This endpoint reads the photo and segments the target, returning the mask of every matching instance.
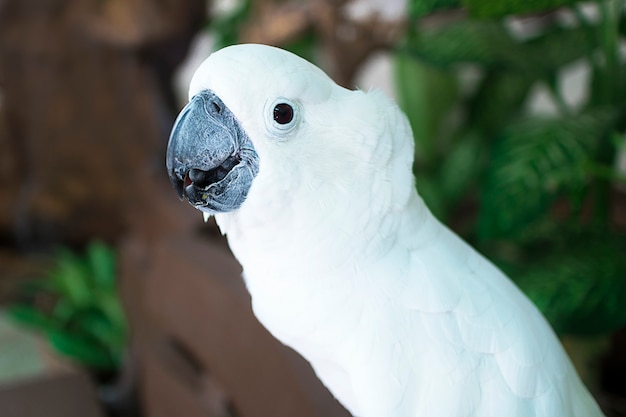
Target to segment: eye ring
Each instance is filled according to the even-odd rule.
[[[281,125],[287,125],[293,120],[294,116],[294,109],[290,104],[282,102],[284,103],[278,103],[274,106],[273,113],[273,118],[275,122]]]
[[[266,116],[265,120],[266,128],[269,134],[277,138],[283,138],[299,125],[301,108],[298,102],[293,101],[284,97],[278,97],[265,103],[265,112]]]

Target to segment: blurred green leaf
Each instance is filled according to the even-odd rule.
[[[29,305],[18,304],[7,307],[6,310],[7,314],[14,320],[28,327],[34,328],[40,331],[48,332],[57,329],[58,327],[57,323],[52,319],[34,307]]]
[[[86,254],[87,262],[90,268],[91,276],[95,287],[103,290],[110,291],[115,290],[115,281],[116,271],[115,254],[108,246],[100,242],[92,242],[87,248]]]
[[[568,244],[558,250],[548,251],[547,255],[536,254],[537,259],[526,259],[520,271],[514,275],[516,283],[536,304],[545,315],[558,333],[573,335],[600,335],[615,331],[626,324],[626,309],[624,305],[626,298],[626,256],[626,242],[608,234],[595,235],[568,234]]]
[[[118,296],[116,292],[111,293],[104,293],[99,295],[95,306],[106,315],[107,318],[114,324],[116,329],[120,329],[122,332],[126,330],[126,317]]]
[[[106,349],[102,349],[99,345],[93,343],[81,335],[67,332],[57,331],[48,332],[48,338],[52,346],[61,353],[79,362],[99,370],[108,370],[116,368],[117,364]]]
[[[408,5],[408,13],[410,18],[414,19],[419,18],[432,13],[439,10],[452,8],[459,7],[461,2],[460,0],[411,0]]]
[[[620,63],[610,72],[598,70],[592,72],[590,105],[598,106],[605,105],[614,105],[626,107],[626,77],[623,75],[626,74],[626,63]]]
[[[525,41],[515,40],[501,22],[465,20],[430,30],[422,30],[419,34],[412,36],[407,44],[406,49],[409,53],[428,64],[446,68],[463,63],[477,64],[487,69],[499,71],[505,69],[512,70],[529,79],[548,78],[564,66],[580,58],[591,55],[594,49],[594,39],[590,39],[589,33],[596,35],[595,28],[586,29],[578,28],[555,28],[535,38]]]
[[[564,189],[579,186],[586,178],[585,165],[591,160],[598,145],[614,117],[615,113],[609,110],[592,112],[562,119],[548,119],[532,118],[512,125],[504,131],[494,145],[491,154],[491,161],[482,191],[481,206],[478,227],[479,236],[485,239],[509,235],[526,226],[528,222],[538,215],[546,212],[548,204]]]
[[[399,53],[394,56],[394,65],[397,99],[400,106],[408,117],[413,133],[415,142],[416,164],[419,165],[432,160],[436,150],[441,124],[451,107],[456,101],[458,94],[458,84],[456,78],[452,73],[435,70],[424,65],[406,54]]]
[[[444,159],[440,168],[440,176],[439,180],[440,186],[439,191],[445,198],[447,207],[454,205],[467,191],[469,187],[478,177],[483,167],[484,151],[484,141],[482,136],[475,132],[471,132],[461,137],[457,142]]]
[[[311,62],[316,62],[316,55],[317,38],[313,32],[307,32],[291,42],[287,44],[280,46],[283,48]]]
[[[76,316],[72,325],[77,334],[87,335],[96,342],[103,348],[107,346],[115,346],[119,341],[119,335],[115,326],[107,316],[100,310],[94,308],[90,308],[81,312],[81,314]]]
[[[243,0],[239,2],[237,7],[229,13],[223,16],[216,17],[213,21],[210,22],[209,28],[215,35],[215,45],[216,49],[235,44],[239,42],[239,32],[242,25],[249,19],[251,6],[251,0]]]
[[[472,97],[468,106],[468,125],[481,130],[488,134],[492,134],[518,117],[533,83],[533,79],[520,72],[514,71],[489,71],[482,80],[476,92]]]
[[[531,62],[533,68],[532,72],[536,74],[550,74],[555,72],[562,67],[584,57],[588,56],[592,54],[597,44],[597,35],[596,28],[592,27],[587,28],[573,27],[557,27],[550,30],[543,34],[524,43],[524,53]]]
[[[428,64],[447,68],[462,63],[472,63],[484,66],[499,66],[510,65],[521,67],[526,65],[526,61],[520,54],[517,41],[513,40],[503,25],[498,22],[463,20],[446,26],[420,31],[418,35],[411,38],[406,46],[406,50],[412,55]]]
[[[61,297],[56,302],[50,316],[55,319],[59,323],[64,324],[70,321],[76,313],[78,307],[72,301],[67,298]]]
[[[488,18],[495,18],[502,17],[513,14],[531,13],[548,11],[565,5],[577,3],[577,0],[485,0],[462,0],[463,5],[467,8],[469,12],[473,17]]]
[[[444,198],[440,192],[437,179],[432,177],[427,174],[422,174],[416,173],[416,187],[418,192],[433,215],[440,220],[444,219],[446,214],[446,206]]]
[[[90,301],[91,293],[89,282],[84,278],[90,274],[85,262],[73,253],[66,249],[60,249],[57,259],[57,267],[50,273],[50,278],[59,294],[65,297],[77,306],[87,305]]]

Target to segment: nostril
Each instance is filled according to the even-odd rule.
[[[219,114],[220,114],[222,110],[221,106],[216,102],[214,101],[213,100],[212,105],[216,113]]]

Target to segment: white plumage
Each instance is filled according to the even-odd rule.
[[[336,85],[317,67],[286,51],[262,45],[242,45],[225,48],[211,55],[198,69],[190,85],[190,98],[206,89],[214,91],[235,116],[258,152],[259,170],[240,209],[214,215],[242,267],[255,314],[271,333],[309,360],[321,380],[353,415],[363,417],[509,417],[602,416],[598,406],[584,387],[551,328],[531,302],[499,270],[433,217],[416,191],[412,172],[413,140],[407,120],[395,104],[378,92],[349,91]],[[272,118],[271,107],[281,100],[292,104],[295,112],[294,121],[287,127],[277,125]]]

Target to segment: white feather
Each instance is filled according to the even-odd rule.
[[[415,190],[412,173],[413,139],[406,118],[392,102],[377,92],[350,91],[337,86],[319,69],[286,51],[259,45],[239,45],[216,52],[202,64],[191,83],[190,96],[207,87],[215,91],[233,112],[253,142],[260,159],[260,169],[245,202],[238,211],[216,215],[216,219],[242,266],[256,316],[275,336],[307,357],[323,382],[353,414],[363,417],[479,417],[599,416],[603,415],[580,381],[554,333],[535,307],[500,271],[432,216]],[[269,130],[267,104],[282,97],[298,104],[299,123],[292,133],[278,138]]]

